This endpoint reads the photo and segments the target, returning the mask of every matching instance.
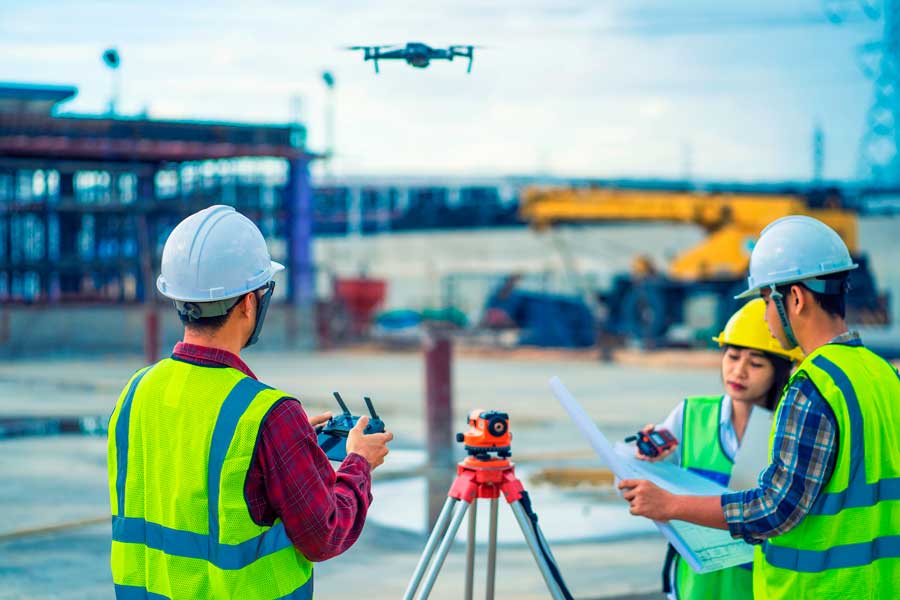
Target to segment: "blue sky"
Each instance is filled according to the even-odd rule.
[[[122,55],[122,113],[148,112],[152,117],[284,122],[290,117],[291,97],[300,96],[312,150],[323,149],[325,91],[319,75],[327,68],[336,76],[336,172],[344,174],[524,174],[537,172],[586,176],[649,176],[751,181],[810,178],[813,123],[820,122],[826,134],[825,177],[844,180],[856,177],[858,147],[873,89],[858,67],[857,46],[880,35],[880,26],[851,9],[843,26],[830,25],[819,0],[737,2],[637,0],[579,2],[563,0],[411,2],[188,1],[172,2],[0,0],[0,80],[75,85],[81,90],[66,111],[102,112],[108,99],[111,78],[99,58],[104,48],[115,45]],[[340,49],[345,45],[411,42],[482,45],[469,76],[463,62],[437,62],[424,71],[400,63],[384,63],[378,77],[359,54]]]

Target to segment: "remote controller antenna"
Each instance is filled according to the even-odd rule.
[[[351,415],[351,413],[346,405],[342,399],[341,395],[337,392],[333,392],[333,395],[345,415]]]
[[[379,419],[379,418],[375,410],[372,402],[370,398],[368,397],[364,397],[364,400],[371,415],[373,419]]]

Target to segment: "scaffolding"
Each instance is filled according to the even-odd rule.
[[[308,164],[315,156],[304,151],[305,129],[297,124],[280,126],[77,115],[53,116],[56,105],[76,95],[73,87],[0,84],[0,304],[46,305],[65,303],[156,304],[154,284],[163,246],[171,230],[185,216],[213,204],[229,204],[258,223],[272,250],[273,258],[289,265],[287,287],[280,290],[278,300],[299,306],[311,306],[314,299],[311,241],[312,234]]]

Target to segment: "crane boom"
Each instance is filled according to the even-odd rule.
[[[681,253],[669,266],[669,276],[682,281],[741,278],[746,272],[751,250],[763,227],[780,217],[799,214],[815,217],[832,227],[843,239],[852,253],[857,254],[858,228],[856,213],[839,207],[812,208],[804,196],[784,194],[709,193],[686,191],[648,190],[601,187],[586,188],[565,187],[529,187],[523,191],[519,216],[539,229],[562,223],[587,223],[645,221],[662,221],[695,224],[704,228],[709,235],[701,243]]]

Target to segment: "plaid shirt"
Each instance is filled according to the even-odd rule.
[[[838,451],[838,425],[832,409],[809,379],[801,373],[788,388],[782,400],[783,406],[777,419],[771,464],[761,475],[759,488],[721,495],[721,504],[731,535],[752,544],[759,544],[768,539],[788,532],[804,518],[824,485],[829,481],[833,473]],[[857,332],[846,332],[832,339],[829,343],[856,346],[863,345]]]
[[[258,525],[271,526],[278,517],[283,521],[288,536],[296,548],[308,559],[316,562],[326,560],[344,552],[356,542],[362,530],[369,505],[372,501],[370,471],[367,461],[358,454],[349,454],[336,472],[317,443],[317,436],[299,402],[293,398],[284,398],[272,409],[263,422],[256,451],[247,475],[245,493],[251,516]],[[174,347],[173,356],[195,364],[228,366],[256,379],[255,375],[241,359],[228,351],[180,342]]]

